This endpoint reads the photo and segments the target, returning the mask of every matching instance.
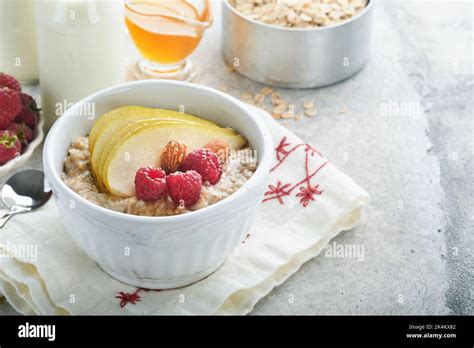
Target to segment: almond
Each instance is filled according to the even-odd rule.
[[[172,173],[177,171],[181,165],[187,153],[187,146],[183,143],[179,141],[170,141],[164,148],[161,155],[161,161],[160,166],[167,174]]]
[[[210,150],[217,155],[222,163],[226,163],[228,159],[230,154],[230,146],[226,141],[220,140],[215,140],[208,143],[203,147]]]

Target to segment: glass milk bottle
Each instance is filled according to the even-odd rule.
[[[45,128],[48,129],[61,114],[74,103],[99,90],[125,81],[124,30],[124,6],[123,1],[117,0],[37,0],[36,12],[40,81],[43,114],[45,118]],[[94,107],[88,108],[87,113],[93,113]],[[91,118],[96,115],[86,115]]]
[[[0,0],[0,72],[4,72],[17,78],[23,83],[33,83],[37,82],[38,76],[35,24],[34,5],[34,0]]]

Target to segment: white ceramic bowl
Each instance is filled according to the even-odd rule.
[[[262,121],[252,114],[236,99],[216,90],[188,83],[168,81],[149,80],[134,82],[112,87],[98,92],[77,103],[63,114],[48,133],[44,148],[44,169],[46,177],[53,191],[63,224],[75,242],[110,275],[119,280],[138,287],[161,289],[184,286],[204,278],[216,270],[233,250],[245,237],[250,226],[257,207],[261,202],[273,155],[273,144],[269,133]],[[127,105],[164,108],[177,110],[184,106],[186,112],[235,129],[248,138],[251,147],[257,150],[259,165],[253,176],[237,191],[223,200],[203,209],[177,216],[163,217],[146,217],[130,215],[106,209],[89,202],[66,186],[60,177],[67,151],[74,137],[87,135],[95,120],[84,116],[83,109],[95,105],[95,115],[99,117],[110,110]]]

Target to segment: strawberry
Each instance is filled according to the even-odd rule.
[[[6,129],[10,124],[21,111],[21,103],[19,94],[17,91],[10,89],[6,87],[0,87],[0,129]]]
[[[0,88],[5,87],[18,92],[21,92],[21,87],[19,81],[17,80],[13,77],[4,73],[0,73]]]
[[[31,142],[33,139],[33,131],[23,123],[16,123],[14,122],[10,124],[10,125],[7,129],[16,134],[19,139],[24,146]]]
[[[151,201],[160,199],[163,194],[165,194],[167,189],[166,174],[161,168],[148,167],[144,167],[139,169],[136,173],[135,178],[135,189],[137,198],[141,200],[147,201]]]
[[[20,114],[16,117],[15,121],[19,123],[25,123],[29,128],[34,128],[38,122],[39,116],[41,110],[37,106],[36,101],[29,95],[25,93],[20,93],[20,96],[22,107]]]
[[[198,149],[188,154],[185,158],[182,165],[181,170],[183,171],[194,170],[198,172],[201,176],[203,181],[206,182],[206,181],[213,185],[219,181],[222,174],[222,169],[219,158],[215,153],[208,149]]]
[[[202,180],[201,176],[197,171],[192,170],[184,173],[180,171],[169,174],[166,179],[168,188],[168,192],[171,198],[176,204],[180,205],[184,205],[185,207],[189,207],[195,204],[199,199],[201,191],[202,184]]]
[[[3,164],[19,155],[21,152],[22,146],[20,141],[16,135],[12,132],[8,130],[2,130],[0,133],[0,165],[4,165]]]

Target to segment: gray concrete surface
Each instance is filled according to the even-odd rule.
[[[364,246],[364,258],[360,262],[355,258],[331,258],[323,254],[307,263],[296,274],[258,303],[251,314],[474,314],[474,215],[473,152],[474,148],[473,93],[474,84],[473,65],[473,3],[469,1],[383,1],[377,4],[374,25],[373,50],[370,62],[359,74],[342,83],[322,89],[304,90],[280,90],[284,97],[298,107],[304,99],[315,100],[319,114],[314,118],[288,122],[288,126],[304,139],[311,143],[372,194],[365,222],[359,227],[336,238],[336,244]],[[225,86],[230,94],[238,96],[247,91],[256,93],[262,86],[226,69],[219,52],[219,19],[196,52],[194,59],[199,65],[200,75],[196,82],[218,88]],[[26,167],[41,167],[40,150]],[[15,313],[7,303],[0,306],[0,313]],[[408,110],[385,112],[387,106],[408,107]],[[346,106],[347,112],[339,112]]]

